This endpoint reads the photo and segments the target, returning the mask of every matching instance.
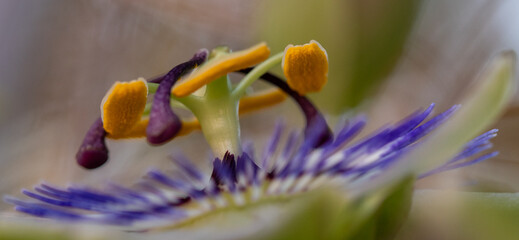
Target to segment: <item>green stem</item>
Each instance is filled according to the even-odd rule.
[[[238,102],[231,97],[231,84],[227,76],[225,76],[214,81],[207,85],[206,92],[204,96],[183,103],[192,111],[199,121],[204,135],[207,141],[211,147],[216,157],[222,159],[226,152],[229,152],[236,155],[241,155],[240,128],[238,114]]]
[[[236,155],[241,155],[242,151],[240,137],[240,128],[238,112],[239,100],[245,93],[250,85],[270,69],[281,62],[283,57],[283,53],[278,53],[257,66],[248,74],[242,80],[233,90],[228,76],[224,76],[218,79],[213,81],[207,85],[205,95],[201,97],[192,95],[180,98],[171,95],[171,99],[179,102],[192,111],[200,123],[204,136],[211,147],[216,157],[223,159],[226,152]],[[227,54],[228,48],[216,48],[211,54],[210,61]],[[159,84],[152,83],[148,83],[148,93],[151,94],[155,93]]]
[[[237,155],[241,154],[240,128],[238,114],[238,100],[232,97],[232,86],[228,76],[224,76],[206,85],[205,95],[201,97],[192,95],[180,98],[171,95],[170,99],[174,102],[190,109],[199,121],[204,135],[207,141],[211,147],[216,157],[223,159],[226,152]],[[224,55],[228,52],[228,48],[217,48],[212,53],[212,59],[217,58]],[[154,94],[160,84],[154,83],[148,83],[148,94]],[[148,115],[151,107],[151,103],[145,107],[144,115]]]
[[[148,81],[147,85],[148,89],[148,95],[150,94],[154,94],[157,90],[159,86],[159,84],[157,83],[149,83]]]
[[[231,95],[234,99],[239,99],[246,93],[246,89],[255,81],[261,77],[266,72],[276,65],[281,63],[283,56],[283,52],[280,52],[258,65],[242,79],[232,92]]]

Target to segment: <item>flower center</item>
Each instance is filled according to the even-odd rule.
[[[217,158],[223,159],[226,153],[240,155],[242,151],[240,137],[239,114],[249,113],[282,102],[288,95],[299,105],[306,119],[305,135],[307,140],[305,144],[310,149],[320,146],[331,139],[332,135],[323,116],[304,95],[305,93],[319,91],[326,82],[328,66],[326,51],[314,40],[310,43],[300,46],[288,46],[283,53],[279,53],[269,57],[270,51],[265,42],[241,51],[231,52],[225,47],[219,47],[212,50],[210,54],[205,50],[200,51],[190,60],[177,66],[164,75],[146,82],[142,79],[127,83],[116,83],[106,95],[102,105],[102,129],[92,127],[97,134],[88,133],[81,149],[100,150],[99,154],[86,154],[85,150],[80,150],[77,155],[78,163],[87,168],[94,168],[103,164],[108,159],[108,151],[104,143],[104,137],[118,139],[146,137],[151,145],[160,145],[200,128]],[[246,90],[258,79],[263,79],[278,88],[247,95]],[[190,120],[183,120],[175,114],[172,106],[181,106],[191,111],[195,118]],[[267,72],[274,67],[280,66],[281,61],[287,82]],[[227,74],[238,71],[246,74],[238,84],[234,87]],[[177,85],[179,78],[192,68],[197,68]],[[194,93],[205,86],[205,93],[201,95]],[[154,94],[151,102],[147,104],[148,94]],[[98,159],[89,160],[90,156],[97,156]],[[96,148],[86,146],[96,145]]]

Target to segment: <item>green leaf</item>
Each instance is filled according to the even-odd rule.
[[[332,239],[330,240],[359,239],[367,240],[372,239],[391,239],[396,234],[407,215],[411,201],[411,197],[413,189],[414,177],[407,177],[398,184],[393,186],[389,185],[384,189],[358,199],[353,200],[348,200],[343,196],[335,191],[328,189],[306,193],[292,200],[299,206],[292,216],[272,234],[268,236],[258,236],[258,239],[297,239],[301,240],[308,239]]]
[[[402,176],[411,173],[418,175],[439,166],[447,161],[462,149],[466,143],[486,129],[500,116],[516,89],[516,79],[514,75],[516,62],[516,58],[514,52],[503,52],[492,60],[462,100],[460,109],[445,123],[428,136],[425,141],[403,159],[397,162],[391,171],[387,171],[359,191],[364,192],[371,191],[390,182],[398,180]]]
[[[375,239],[393,239],[406,219],[410,209],[411,205],[412,196],[415,177],[412,176],[402,181],[384,201],[379,208],[373,217],[376,229]]]
[[[291,200],[292,204],[300,204],[293,213],[284,224],[283,224],[269,236],[263,236],[257,239],[281,240],[286,239],[310,240],[317,239],[331,239],[331,231],[337,222],[338,217],[340,217],[340,213],[345,211],[348,207],[346,200],[342,194],[327,189],[306,193]]]
[[[77,239],[86,240],[103,240],[108,239],[112,240],[123,239],[136,239],[128,234],[122,232],[118,229],[114,227],[89,224],[87,223],[79,223],[75,221],[62,222],[34,217],[24,216],[1,211],[0,216],[0,240],[73,240]]]
[[[5,240],[68,240],[75,239],[71,235],[64,232],[57,231],[53,230],[47,230],[35,228],[24,227],[10,226],[8,227],[4,226],[0,226],[0,239]]]
[[[360,240],[369,239],[393,239],[406,219],[411,205],[411,201],[413,190],[413,186],[415,178],[414,176],[410,176],[401,181],[400,183],[393,187],[389,191],[378,193],[386,195],[386,196],[380,205],[361,228],[360,228],[348,239],[356,239]]]
[[[368,0],[343,1],[337,0],[312,1],[304,0],[287,0],[281,1],[271,0],[266,2],[259,15],[264,17],[259,19],[258,23],[261,30],[260,41],[266,40],[273,52],[280,52],[289,44],[302,44],[314,39],[320,42],[327,51],[329,58],[329,81],[321,93],[310,96],[316,101],[319,107],[338,113],[349,107],[355,107],[378,87],[392,69],[401,53],[406,39],[416,16],[421,0],[390,0],[386,1]]]
[[[478,240],[491,239],[495,240],[506,239],[516,239],[519,235],[519,229],[517,225],[519,222],[519,193],[487,193],[423,190],[416,193],[409,219],[403,227],[398,239],[422,239],[426,237],[430,238],[453,239],[471,239]]]

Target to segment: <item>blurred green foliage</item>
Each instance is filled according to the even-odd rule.
[[[386,1],[368,0],[353,0],[349,1],[331,0],[316,1],[306,0],[288,0],[282,1],[270,0],[264,5],[260,16],[261,40],[266,40],[273,52],[281,51],[289,44],[302,44],[314,39],[321,43],[323,47],[327,49],[330,63],[329,82],[322,92],[311,96],[320,106],[334,113],[339,113],[349,108],[356,107],[368,96],[375,91],[394,66],[403,49],[404,44],[418,12],[421,0],[390,0]]]
[[[284,239],[295,239],[302,240],[319,239],[334,240],[357,239],[368,240],[391,239],[396,235],[407,216],[410,206],[413,189],[414,177],[407,177],[394,186],[384,186],[384,188],[353,201],[346,201],[342,194],[336,192],[329,189],[307,193],[295,200],[303,203],[301,209],[291,216],[289,220],[270,236],[266,237],[262,236],[261,239],[279,240]]]
[[[418,191],[415,195],[412,209],[410,216],[399,234],[397,239],[422,239],[427,236],[430,239],[437,239],[484,240],[489,239],[498,240],[519,239],[519,229],[517,225],[519,222],[519,194],[515,193],[487,193],[446,191],[437,190]]]
[[[49,230],[38,228],[33,228],[26,226],[27,227],[17,226],[0,226],[0,239],[5,240],[69,240],[76,239],[70,234],[64,233],[63,231]]]
[[[356,232],[351,239],[365,240],[374,239],[372,240],[394,239],[394,238],[405,221],[408,215],[410,209],[413,190],[414,177],[408,177],[395,187],[363,226],[363,227]]]

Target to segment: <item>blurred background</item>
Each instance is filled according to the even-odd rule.
[[[435,102],[442,111],[457,102],[488,60],[500,51],[510,49],[519,50],[519,1],[513,0],[388,0],[312,1],[306,0],[266,1],[214,0],[79,0],[75,1],[59,0],[2,0],[0,4],[0,121],[0,194],[16,194],[20,188],[29,187],[43,180],[63,186],[70,182],[79,182],[94,185],[110,180],[129,184],[150,167],[170,166],[166,155],[181,150],[186,155],[206,165],[209,154],[192,146],[207,146],[199,132],[180,138],[158,148],[151,148],[143,141],[109,142],[111,158],[107,165],[94,171],[86,171],[76,165],[74,156],[88,127],[99,115],[99,104],[107,89],[116,81],[127,81],[141,77],[149,78],[167,71],[174,65],[187,59],[198,49],[226,45],[238,50],[266,40],[273,52],[282,51],[288,43],[301,44],[315,38],[327,49],[330,62],[329,83],[322,92],[311,96],[318,106],[326,111],[332,120],[340,114],[366,112],[370,120],[368,129],[373,130],[387,123],[394,122],[417,109]],[[515,192],[519,190],[519,102],[517,95],[507,111],[495,126],[500,129],[499,136],[493,141],[500,155],[481,164],[417,181],[417,189],[461,189],[469,191]],[[297,126],[303,124],[298,115],[284,113],[295,109],[289,101],[262,113],[242,117],[243,138],[260,143],[269,136],[264,131],[266,123],[271,128],[280,116]],[[0,210],[9,210],[10,206],[0,203]]]

